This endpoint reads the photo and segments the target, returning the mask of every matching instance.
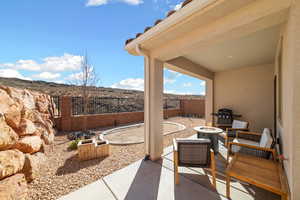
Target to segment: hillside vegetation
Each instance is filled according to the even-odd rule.
[[[15,78],[4,78],[0,77],[0,84],[3,85],[14,87],[22,89],[27,89],[42,92],[54,96],[60,96],[64,95],[71,96],[80,96],[80,87],[72,85],[64,84],[60,84],[52,82],[40,81],[33,81],[23,80]],[[144,92],[135,90],[130,90],[113,88],[99,87],[90,87],[90,90],[93,96],[106,97],[132,98],[143,98]],[[184,95],[168,94],[164,94],[165,98],[184,99],[201,99],[205,97],[201,95]]]

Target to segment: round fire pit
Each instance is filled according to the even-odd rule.
[[[197,126],[199,127],[194,127],[194,130],[197,131],[197,137],[200,138],[207,138],[211,140],[213,151],[214,149],[215,154],[218,154],[219,150],[219,148],[218,135],[223,132],[223,130],[219,128],[207,126]]]

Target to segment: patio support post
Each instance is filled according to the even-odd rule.
[[[206,85],[205,94],[206,94],[205,99],[205,116],[206,124],[212,124],[213,126],[213,115],[212,117],[213,109],[213,80],[209,79],[207,79],[206,82],[205,87]]]
[[[144,87],[145,87],[144,97],[145,97],[144,101],[145,107],[144,105],[145,138],[145,144],[146,154],[149,155],[151,160],[156,160],[160,158],[163,152],[163,124],[162,126],[163,120],[163,62],[154,58],[149,57],[145,57],[145,70],[144,75],[145,83]]]

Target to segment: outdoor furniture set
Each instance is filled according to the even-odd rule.
[[[226,188],[226,194],[227,198],[230,198],[230,180],[233,178],[248,183],[280,195],[282,200],[288,200],[288,190],[286,177],[284,173],[282,161],[278,157],[275,148],[275,140],[272,136],[270,128],[264,128],[263,133],[249,132],[248,129],[249,122],[237,121],[233,120],[232,128],[227,128],[226,131],[222,131],[218,128],[205,126],[200,126],[193,129],[197,131],[197,139],[174,139],[173,143],[174,153],[174,178],[175,184],[179,184],[179,180],[178,167],[182,166],[189,167],[195,167],[206,168],[210,170],[212,175],[212,185],[216,188],[216,176],[215,155],[218,154],[218,134],[225,136],[227,151]]]

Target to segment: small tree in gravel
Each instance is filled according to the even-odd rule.
[[[79,87],[79,93],[82,98],[83,102],[83,111],[84,117],[83,128],[85,132],[87,129],[87,122],[88,108],[89,100],[92,94],[92,87],[96,87],[99,83],[99,79],[95,69],[89,62],[89,60],[87,54],[84,55],[86,56],[82,56],[82,60],[80,64],[80,72],[76,73],[76,77],[73,78],[72,84],[76,85],[78,90]]]

